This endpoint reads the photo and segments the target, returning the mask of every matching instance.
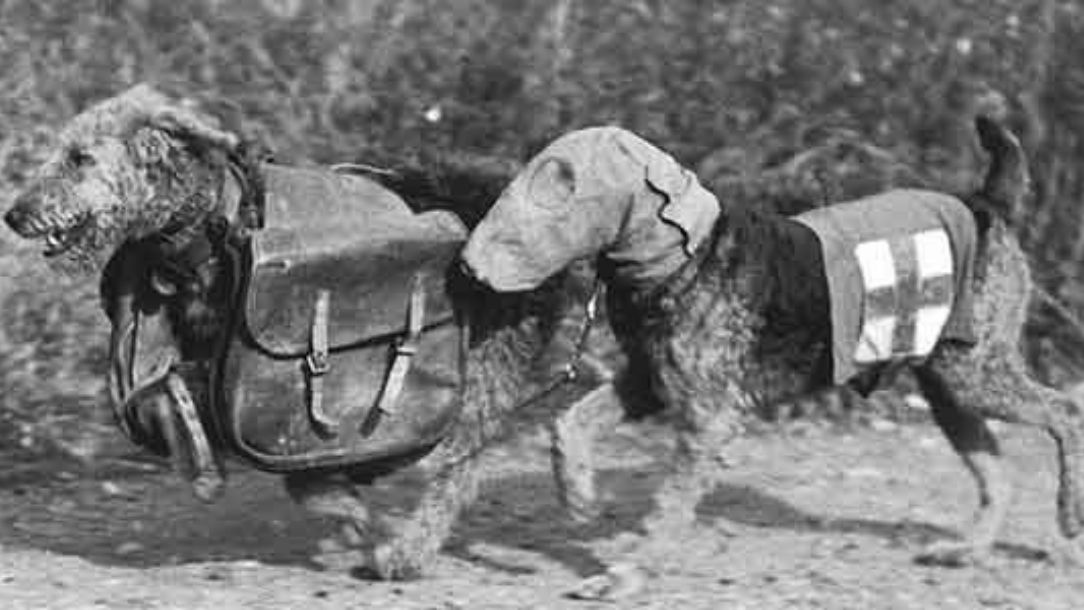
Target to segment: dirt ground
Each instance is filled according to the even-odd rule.
[[[1060,541],[1054,527],[1053,445],[1035,432],[1007,428],[1001,434],[1019,482],[1018,493],[996,555],[983,565],[956,569],[925,567],[912,563],[912,555],[926,542],[954,535],[971,514],[976,494],[960,463],[934,428],[923,424],[846,432],[824,429],[762,433],[742,440],[726,456],[734,467],[728,480],[700,508],[699,529],[669,541],[663,552],[647,561],[653,575],[644,594],[618,604],[588,603],[564,597],[582,576],[598,571],[599,559],[628,542],[650,504],[647,492],[659,483],[657,456],[665,442],[659,430],[625,427],[604,442],[603,485],[612,498],[601,525],[577,526],[563,516],[555,501],[541,435],[527,437],[497,450],[490,461],[492,475],[479,502],[464,516],[440,558],[424,580],[401,583],[371,582],[320,568],[308,558],[315,542],[329,527],[294,508],[274,477],[234,467],[226,495],[214,505],[202,505],[168,472],[155,465],[113,461],[92,472],[80,472],[69,465],[45,462],[12,468],[0,477],[0,608],[216,609],[371,608],[396,609],[568,608],[808,608],[853,609],[927,608],[1084,608],[1084,572],[1074,546]],[[410,477],[399,485],[373,489],[373,497],[392,505],[409,496]]]

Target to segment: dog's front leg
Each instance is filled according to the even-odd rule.
[[[677,440],[667,474],[661,486],[654,494],[655,506],[644,520],[646,535],[633,545],[620,551],[621,557],[609,564],[605,573],[585,579],[572,593],[576,598],[611,601],[635,595],[646,585],[647,575],[643,562],[655,565],[669,554],[667,550],[676,538],[689,535],[696,522],[696,510],[701,500],[718,483],[724,464],[719,453],[734,437],[738,428],[736,400],[745,400],[744,392],[731,386],[721,391],[732,398],[718,403],[691,401],[679,406],[676,415],[678,428]],[[656,544],[666,547],[655,551]]]
[[[613,428],[623,416],[619,398],[612,382],[608,382],[590,392],[550,423],[552,469],[560,500],[572,518],[578,522],[588,522],[597,517],[599,510],[596,487],[593,454],[594,441],[602,430]]]

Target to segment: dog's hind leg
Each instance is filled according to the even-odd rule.
[[[355,569],[380,579],[405,579],[417,577],[423,568],[438,553],[462,507],[473,501],[478,489],[478,456],[472,456],[443,466],[433,475],[417,505],[408,517],[400,519],[388,519],[378,532],[373,516],[356,493],[357,485],[342,475],[288,474],[285,479],[287,491],[293,499],[310,512],[334,519],[340,523],[340,538],[321,541],[321,553],[315,561],[336,569],[348,570]]]
[[[418,504],[409,516],[396,522],[388,539],[373,547],[366,560],[366,567],[374,572],[380,579],[406,579],[418,577],[423,567],[429,564],[439,551],[463,507],[473,502],[477,495],[480,481],[479,468],[480,455],[475,454],[442,466],[430,479]]]
[[[320,552],[315,561],[328,567],[345,571],[357,566],[360,559],[357,550],[372,533],[371,528],[371,513],[356,492],[356,486],[343,475],[335,474],[317,474],[303,472],[289,474],[284,477],[285,488],[292,499],[309,512],[335,520],[339,527],[339,537],[320,541]]]
[[[941,426],[954,444],[965,448],[972,457],[964,457],[979,481],[980,487],[993,494],[1007,493],[1008,484],[996,482],[1004,479],[996,458],[996,447],[988,430],[979,430],[973,419],[992,418],[1011,423],[1035,426],[1047,432],[1056,443],[1059,472],[1057,502],[1059,527],[1066,537],[1076,537],[1084,528],[1084,430],[1081,419],[1081,409],[1067,394],[1044,386],[1032,379],[1021,356],[1012,345],[978,346],[972,349],[947,343],[941,347],[919,373],[923,384],[935,389],[939,383],[943,394],[950,395],[958,407],[948,406],[950,415]],[[961,415],[969,408],[969,415]]]
[[[929,403],[935,420],[976,481],[979,495],[979,507],[970,530],[961,541],[935,543],[923,551],[916,559],[921,563],[957,566],[979,560],[988,554],[1006,515],[1012,493],[1012,485],[996,438],[981,415],[959,400],[957,393],[932,367],[917,367],[915,374],[923,395]]]
[[[365,565],[383,579],[413,578],[439,551],[462,509],[477,498],[481,478],[480,463],[486,452],[479,450],[441,466],[429,479],[427,486],[416,508],[407,518],[397,521],[387,541],[374,546]],[[623,416],[611,383],[607,382],[582,398],[552,424],[554,473],[568,507],[574,516],[586,519],[595,515],[595,493],[591,452],[592,440],[603,428],[613,426]]]

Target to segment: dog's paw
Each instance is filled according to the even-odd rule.
[[[602,517],[606,503],[600,502],[598,498],[592,498],[588,499],[581,499],[574,502],[570,502],[565,505],[565,511],[570,520],[577,524],[582,525],[596,522]]]
[[[333,572],[349,573],[356,569],[364,560],[363,553],[356,548],[344,543],[342,539],[335,537],[331,537],[320,540],[317,545],[319,551],[311,557],[312,561],[324,569]]]
[[[585,579],[578,584],[576,588],[567,593],[567,597],[580,600],[603,601],[615,601],[624,600],[643,592],[646,587],[649,575],[645,570],[633,564],[627,563],[619,563],[611,566],[603,573]]]
[[[412,580],[421,576],[422,568],[422,561],[417,557],[417,553],[411,552],[400,544],[387,543],[378,545],[364,553],[364,559],[361,566],[355,570],[355,575],[368,580]]]

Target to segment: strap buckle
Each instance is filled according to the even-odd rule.
[[[319,377],[325,375],[329,372],[331,367],[327,353],[310,352],[306,356],[304,360],[305,367],[307,374],[313,377]]]
[[[314,305],[310,338],[310,350],[303,361],[307,373],[309,396],[309,415],[318,432],[329,435],[337,434],[340,421],[325,410],[323,378],[330,370],[328,330],[330,303],[330,290],[319,290]]]
[[[394,357],[376,406],[379,411],[389,415],[395,412],[398,399],[404,388],[405,382],[411,367],[413,356],[418,352],[418,342],[424,329],[425,297],[424,276],[418,274],[413,277],[410,298],[406,314],[406,335],[394,345]]]

